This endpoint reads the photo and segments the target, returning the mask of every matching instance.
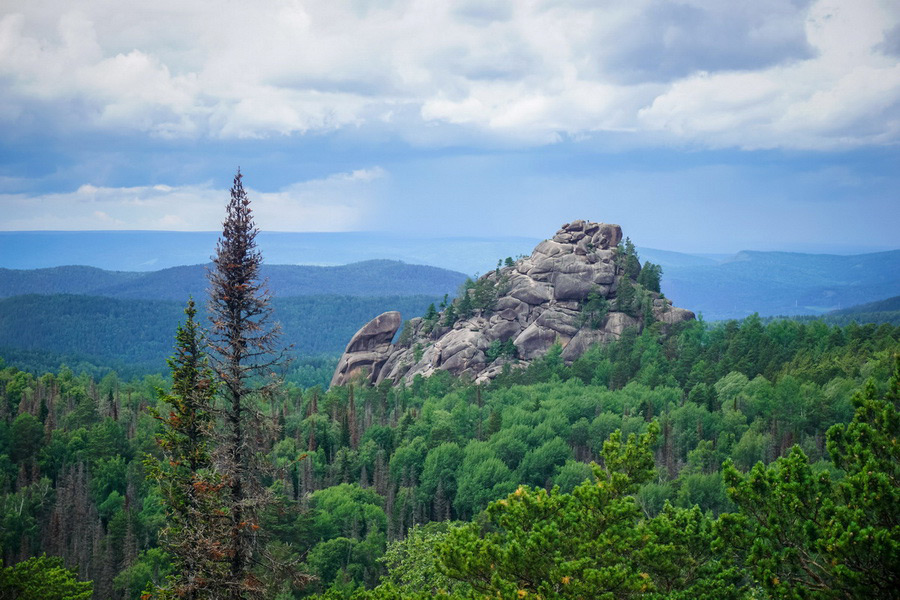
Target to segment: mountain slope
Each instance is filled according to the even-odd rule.
[[[868,303],[830,312],[829,315],[853,315],[870,313],[891,312],[900,312],[900,296],[897,296],[879,301]]]
[[[262,276],[268,279],[269,287],[276,297],[302,296],[330,294],[358,296],[421,295],[439,296],[454,294],[465,279],[464,274],[435,267],[408,264],[397,261],[372,260],[335,267],[280,265],[263,266]],[[31,270],[0,269],[0,297],[30,294],[82,294],[123,299],[186,300],[189,296],[204,297],[207,288],[206,265],[191,265],[146,272],[105,271],[91,267],[73,266]]]
[[[677,304],[701,313],[709,320],[741,318],[758,311],[761,315],[813,315],[900,294],[900,250],[850,256],[822,255],[776,252],[741,252],[729,261],[713,265],[681,267],[665,266],[662,281],[663,292]]]
[[[0,299],[0,357],[5,349],[32,352],[48,352],[110,366],[134,373],[165,372],[165,358],[172,353],[176,325],[182,321],[185,302],[166,300],[126,300],[113,298],[63,294],[59,295],[26,295]],[[437,297],[420,295],[365,297],[326,295],[273,299],[275,319],[282,324],[282,342],[295,355],[338,354],[344,349],[347,340],[365,323],[385,310],[397,308],[411,315],[423,314],[429,303],[440,301]],[[201,322],[206,319],[201,301]]]

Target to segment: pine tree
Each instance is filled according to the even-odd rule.
[[[260,471],[253,464],[256,454],[253,447],[262,419],[254,404],[260,396],[271,390],[271,385],[256,385],[255,381],[267,379],[279,358],[274,352],[278,331],[271,322],[272,312],[269,293],[260,279],[262,258],[255,241],[258,230],[254,223],[249,199],[242,185],[242,175],[239,170],[234,179],[222,233],[209,277],[211,285],[210,293],[211,337],[215,369],[226,405],[223,410],[226,432],[222,447],[222,466],[230,491],[228,502],[231,522],[227,553],[231,560],[228,577],[229,596],[235,599],[258,595],[263,592],[261,581],[251,573],[251,565],[259,546],[259,512],[267,500],[258,479]]]

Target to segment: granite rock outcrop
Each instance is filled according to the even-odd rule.
[[[376,385],[384,381],[409,383],[417,374],[427,377],[442,369],[484,383],[499,374],[505,365],[524,367],[559,342],[565,362],[573,362],[592,345],[616,339],[629,327],[642,328],[655,321],[667,326],[694,318],[693,312],[672,306],[669,300],[637,283],[636,274],[627,275],[620,226],[578,220],[564,225],[553,237],[538,244],[531,255],[497,268],[470,284],[454,301],[428,318],[410,318],[396,342],[391,342],[402,325],[400,313],[388,312],[374,318],[353,336],[340,361],[330,384],[343,385],[361,378]]]

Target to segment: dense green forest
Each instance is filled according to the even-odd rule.
[[[298,588],[267,576],[279,600],[312,596],[394,598],[458,597],[547,598],[791,598],[896,597],[898,565],[898,401],[896,356],[900,351],[900,328],[889,325],[830,326],[821,322],[763,321],[755,317],[717,324],[688,323],[667,331],[658,323],[640,333],[631,329],[610,346],[594,348],[567,366],[556,349],[524,370],[511,369],[488,386],[476,386],[443,373],[402,386],[323,388],[285,384],[257,403],[274,426],[266,430],[263,483],[278,501],[264,514],[261,526],[270,553],[296,562],[313,580]],[[160,488],[147,477],[147,457],[161,456],[156,438],[161,422],[150,413],[169,410],[158,393],[170,384],[159,374],[128,380],[110,372],[101,379],[66,368],[39,376],[7,366],[0,371],[0,546],[5,567],[0,577],[25,577],[32,566],[92,581],[93,598],[139,598],[150,585],[163,583],[173,567],[158,538],[166,520]],[[45,553],[63,562],[15,567]]]
[[[0,350],[9,363],[38,374],[47,370],[55,370],[64,362],[71,367],[84,363],[87,368],[112,368],[124,378],[162,372],[173,345],[172,333],[182,316],[183,303],[163,300],[125,300],[101,297],[62,294],[49,296],[31,295],[0,299]],[[411,295],[380,297],[336,296],[303,296],[273,299],[275,319],[281,323],[282,339],[293,355],[298,357],[335,356],[342,352],[347,342],[362,325],[384,311],[398,310],[407,315],[422,315],[429,304],[440,301],[440,297]],[[328,383],[330,372],[316,380],[296,380],[302,384]],[[201,319],[205,319],[205,308],[201,306]]]

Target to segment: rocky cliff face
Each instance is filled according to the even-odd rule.
[[[440,369],[485,382],[500,373],[504,365],[524,366],[546,353],[554,343],[562,344],[564,361],[572,362],[594,344],[617,339],[627,327],[645,327],[650,320],[670,324],[695,318],[691,311],[673,307],[668,300],[636,283],[634,267],[626,268],[628,262],[621,249],[622,231],[618,225],[578,221],[564,225],[552,239],[539,243],[530,256],[486,274],[440,312],[407,321],[397,343],[391,343],[402,322],[399,312],[387,312],[375,318],[353,336],[337,368],[330,385],[342,385],[361,377],[376,384],[386,380],[409,383],[416,375],[429,376]]]

